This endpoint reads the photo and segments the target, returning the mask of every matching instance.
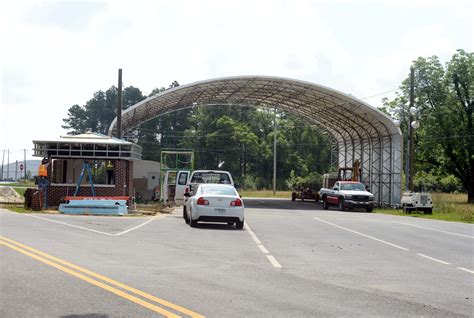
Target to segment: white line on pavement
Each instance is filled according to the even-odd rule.
[[[247,223],[245,221],[245,226],[248,232],[252,238],[256,243],[257,244],[262,244],[262,243],[251,229]]]
[[[457,267],[458,269],[468,272],[472,274],[474,274],[474,271],[461,267]]]
[[[261,244],[257,244],[258,246],[264,254],[269,254],[269,251]]]
[[[313,218],[317,220],[318,220],[344,230],[360,235],[371,239],[377,241],[394,247],[405,251],[409,251],[409,249],[402,247],[398,245],[394,244],[388,242],[371,236],[352,230],[338,225],[321,219],[317,217]]]
[[[115,234],[108,233],[95,230],[83,227],[70,224],[63,222],[58,221],[49,219],[34,215],[27,214],[23,214],[30,217],[31,217],[40,219],[64,225],[89,231],[105,235],[111,236],[115,236]]]
[[[137,226],[131,228],[119,233],[116,233],[115,236],[119,236],[126,233],[130,232],[139,228],[153,221],[160,216],[156,216],[154,217],[153,217],[141,224]]]
[[[282,268],[281,264],[274,258],[264,246],[262,243],[250,227],[246,221],[244,224],[245,228],[254,241],[260,249],[265,255],[273,266],[276,268]]]
[[[442,263],[440,264],[450,265],[450,263],[434,258],[420,253],[418,253],[416,254],[420,256],[434,261],[437,262]]]
[[[31,217],[40,219],[72,227],[92,232],[109,236],[119,236],[137,229],[151,222],[157,218],[160,216],[156,216],[149,219],[143,223],[119,233],[114,234],[95,230],[88,228],[75,225],[46,218],[35,215],[27,214],[23,214],[30,217]]]
[[[474,239],[474,236],[472,236],[461,234],[456,233],[442,230],[426,227],[421,226],[408,223],[400,222],[396,221],[392,221],[393,223],[404,224],[402,225],[407,225],[424,229],[433,230],[431,231],[436,231],[453,235]]]
[[[278,268],[282,268],[281,264],[271,255],[266,255],[267,257],[274,267]]]

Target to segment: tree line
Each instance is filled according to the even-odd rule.
[[[474,99],[474,54],[459,49],[444,66],[437,56],[420,57],[413,62],[412,67],[414,69],[415,117],[421,126],[414,131],[415,163],[416,174],[414,180],[418,188],[430,191],[466,191],[468,195],[468,203],[474,203],[474,130],[473,121]],[[402,83],[396,97],[390,100],[385,98],[382,110],[400,121],[400,127],[404,135],[407,136],[408,124],[410,79],[407,77]]]
[[[321,186],[322,174],[330,170],[331,150],[331,143],[328,137],[321,129],[302,119],[281,111],[265,108],[221,105],[223,106],[199,106],[172,112],[150,120],[135,128],[129,136],[143,148],[142,159],[160,161],[161,148],[192,149],[195,154],[195,168],[200,169],[221,169],[230,171],[237,181],[246,189],[268,189],[272,188],[273,164],[274,118],[277,125],[277,189],[287,189],[298,182],[313,183],[317,187]],[[69,108],[67,116],[62,127],[69,130],[68,134],[79,134],[89,130],[106,135],[109,125],[115,117],[117,94],[117,88],[113,86],[105,91],[95,92],[92,98],[82,106],[76,104]],[[175,81],[167,88],[156,88],[146,97],[139,88],[130,86],[123,89],[123,108],[125,109],[148,97],[180,85]]]

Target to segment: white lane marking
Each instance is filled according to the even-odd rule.
[[[457,269],[458,269],[468,272],[472,274],[474,274],[474,271],[461,267],[457,267]]]
[[[156,216],[154,217],[153,217],[143,223],[131,228],[119,233],[114,234],[115,236],[119,236],[137,229],[153,221],[160,216]]]
[[[278,268],[282,268],[281,264],[271,255],[266,255],[266,257],[267,257],[274,267]]]
[[[246,221],[244,221],[244,226],[247,231],[257,245],[270,262],[275,268],[282,268],[281,264],[274,258],[264,246],[257,236],[256,235],[252,230]]]
[[[141,227],[151,222],[157,218],[160,216],[156,216],[149,219],[143,223],[119,233],[114,234],[100,231],[88,228],[75,225],[46,218],[34,215],[26,214],[24,214],[24,215],[56,223],[80,229],[85,230],[92,232],[109,236],[119,236],[128,233]]]
[[[416,254],[420,256],[434,261],[437,262],[442,263],[440,264],[450,265],[450,263],[434,258],[420,253],[418,253]]]
[[[376,241],[386,244],[405,251],[409,251],[409,249],[405,248],[395,244],[391,243],[388,242],[371,236],[355,231],[338,225],[321,219],[317,217],[313,218],[317,220],[318,220],[344,230],[360,235],[364,237],[369,238]]]
[[[261,244],[257,244],[258,246],[264,254],[269,254],[269,251]]]
[[[23,214],[30,217],[31,217],[40,219],[64,225],[89,231],[105,235],[111,236],[115,236],[115,234],[108,233],[95,230],[79,226],[70,224],[63,222],[58,221],[49,219],[34,215],[27,214]]]
[[[407,223],[402,222],[392,221],[393,223],[404,224],[402,225],[407,225],[424,229],[426,229],[439,232],[445,233],[458,236],[465,237],[469,238],[474,239],[474,236],[472,236],[461,234],[456,233],[442,230],[426,227],[421,226]]]
[[[248,232],[252,238],[255,242],[257,244],[262,244],[262,243],[251,229],[248,224],[248,223],[245,222],[245,226]]]

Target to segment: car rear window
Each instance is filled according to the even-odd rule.
[[[207,194],[230,195],[238,195],[233,187],[221,186],[201,186],[201,189],[203,194]]]
[[[231,182],[228,174],[227,173],[207,172],[197,172],[195,173],[194,173],[190,182],[193,183],[214,183],[227,184],[231,184]]]

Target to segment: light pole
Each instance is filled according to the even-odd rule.
[[[276,178],[277,158],[277,153],[276,155],[277,147],[277,135],[276,110],[276,106],[274,109],[274,118],[273,123],[274,127],[274,136],[273,155],[273,194],[275,197],[276,189]]]
[[[420,125],[418,121],[414,120],[417,116],[417,110],[413,107],[411,107],[409,113],[409,123],[408,128],[409,134],[408,136],[409,140],[409,144],[408,173],[408,188],[410,192],[413,192],[413,187],[414,165],[414,132]]]

